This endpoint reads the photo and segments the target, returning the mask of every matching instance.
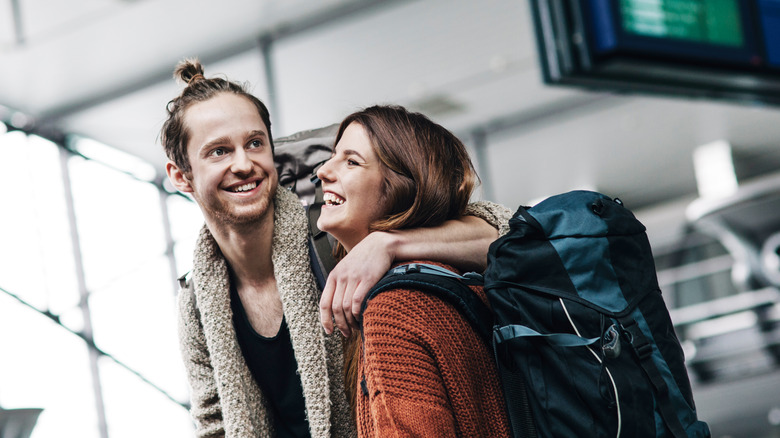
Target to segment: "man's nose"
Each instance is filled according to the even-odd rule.
[[[250,158],[246,151],[242,148],[238,148],[234,154],[233,159],[231,163],[231,171],[237,174],[244,174],[252,171],[253,163]]]

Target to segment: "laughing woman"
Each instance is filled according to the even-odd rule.
[[[398,289],[385,292],[370,301],[363,315],[363,333],[353,334],[347,361],[346,383],[356,418],[359,437],[422,436],[438,437],[449,436],[509,437],[509,428],[498,378],[489,349],[455,308],[439,299],[418,290]],[[344,255],[371,232],[434,226],[462,215],[478,179],[464,145],[450,132],[421,115],[395,106],[374,106],[348,116],[340,125],[333,157],[316,173],[322,181],[327,203],[318,221],[319,228],[330,233],[339,241]],[[487,303],[483,289],[473,286],[473,292]],[[431,261],[424,261],[454,270],[451,266]]]

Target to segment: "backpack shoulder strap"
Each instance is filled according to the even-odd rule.
[[[481,274],[471,273],[460,275],[435,265],[412,263],[393,268],[370,290],[362,304],[361,315],[365,309],[369,301],[384,291],[401,288],[420,290],[436,297],[454,306],[470,324],[478,335],[489,345],[491,344],[493,315],[489,308],[467,285],[481,285],[483,280]]]
[[[324,289],[328,274],[335,266],[337,262],[333,254],[333,247],[329,239],[328,235],[317,227],[317,221],[320,215],[322,207],[324,203],[323,197],[323,193],[320,181],[316,176],[311,177],[315,185],[315,197],[313,203],[307,207],[307,215],[309,231],[309,247],[313,270],[321,290]]]

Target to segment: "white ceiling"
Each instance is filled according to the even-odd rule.
[[[474,153],[485,184],[485,197],[512,207],[553,193],[585,187],[620,197],[632,208],[696,193],[691,151],[698,145],[725,138],[752,173],[772,171],[780,162],[780,112],[776,109],[680,99],[618,95],[567,88],[550,88],[541,82],[528,5],[525,0],[361,0],[219,0],[0,0],[0,104],[34,117],[35,127],[88,136],[147,160],[161,171],[165,160],[156,136],[165,117],[164,106],[180,89],[170,76],[174,66],[183,57],[198,56],[204,61],[207,75],[221,74],[253,84],[253,92],[270,104],[275,137],[334,123],[357,108],[376,103],[397,103],[419,109],[460,135],[471,146],[479,144],[472,134],[479,129],[487,132],[485,147]],[[265,34],[273,39],[270,51],[276,93],[270,97],[258,39]]]

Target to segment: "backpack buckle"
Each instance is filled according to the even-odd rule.
[[[406,264],[404,271],[405,274],[414,273],[419,273],[421,270],[420,266],[416,263],[412,263],[407,265]]]
[[[641,338],[642,342],[639,344],[634,344],[635,351],[640,359],[644,359],[652,354],[652,345],[643,338]]]
[[[643,360],[652,354],[652,345],[642,333],[635,320],[632,320],[626,324],[623,324],[624,334],[626,340],[634,349],[640,360]]]
[[[602,351],[605,357],[612,359],[617,358],[620,354],[622,349],[621,348],[620,336],[615,323],[608,328],[603,337],[605,343],[602,347]]]
[[[467,272],[462,275],[462,276],[467,279],[482,282],[484,281],[484,277],[482,274],[475,272]]]

